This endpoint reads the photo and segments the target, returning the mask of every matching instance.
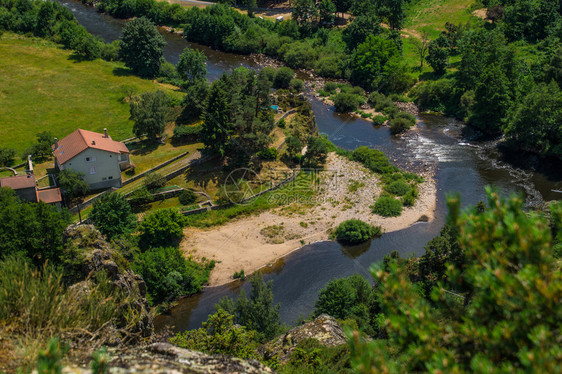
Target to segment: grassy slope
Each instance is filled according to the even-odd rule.
[[[441,31],[445,30],[445,23],[449,22],[456,25],[460,23],[470,23],[479,20],[470,12],[476,0],[419,0],[413,2],[408,8],[406,12],[407,16],[402,34],[406,37],[403,39],[404,51],[404,56],[407,61],[409,66],[415,67],[419,67],[419,56],[412,42],[412,38],[421,38],[422,32],[427,31],[430,40],[437,38]],[[422,73],[415,69],[414,74],[428,73],[432,72],[426,61]],[[451,62],[455,62],[452,58]]]
[[[107,127],[111,136],[118,140],[132,136],[132,123],[129,119],[129,105],[122,100],[129,93],[137,93],[162,89],[174,95],[182,95],[165,85],[131,76],[127,76],[128,70],[120,63],[113,63],[100,60],[92,61],[78,61],[72,58],[72,52],[58,48],[55,44],[39,39],[33,39],[6,33],[0,39],[0,112],[0,146],[12,147],[20,152],[33,143],[36,133],[46,130],[61,138],[78,128],[82,128],[98,132]]]

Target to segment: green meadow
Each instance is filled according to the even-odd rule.
[[[9,147],[17,150],[18,155],[34,142],[36,134],[42,131],[49,131],[55,136],[61,138],[78,128],[101,132],[106,127],[113,139],[121,140],[132,136],[132,123],[129,119],[129,105],[126,98],[133,94],[162,89],[172,96],[181,97],[182,93],[176,91],[174,87],[132,76],[123,64],[100,60],[90,61],[81,61],[70,51],[62,49],[54,43],[35,38],[30,38],[5,32],[0,39],[0,147]]]

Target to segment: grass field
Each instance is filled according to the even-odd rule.
[[[428,30],[431,39],[436,38],[441,31],[445,29],[445,23],[448,22],[455,24],[470,22],[476,20],[476,17],[472,15],[471,11],[472,7],[475,3],[475,0],[420,0],[411,4],[406,11],[407,16],[403,32],[413,36],[419,37],[424,30]]]
[[[50,42],[34,38],[29,38],[5,32],[0,41],[0,146],[17,149],[18,155],[34,142],[36,133],[47,130],[60,139],[78,128],[101,132],[106,127],[113,139],[121,140],[132,136],[132,123],[129,119],[129,104],[122,99],[128,95],[161,89],[174,96],[184,95],[166,85],[129,75],[129,70],[121,63],[113,63],[100,60],[90,61],[80,61],[75,59],[71,51],[64,50]]]

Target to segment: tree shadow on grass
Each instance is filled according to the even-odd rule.
[[[162,145],[160,142],[151,140],[147,139],[139,142],[128,145],[129,150],[132,156],[142,156],[148,154],[152,152]]]
[[[184,181],[188,183],[193,182],[195,186],[207,192],[210,184],[218,185],[222,185],[226,177],[223,172],[222,166],[218,160],[213,160],[202,164],[196,165],[186,170],[184,174]]]
[[[76,63],[79,63],[87,61],[93,61],[93,59],[88,58],[79,54],[75,52],[68,57],[68,60],[72,61]]]
[[[115,76],[122,77],[134,76],[134,74],[132,70],[128,68],[122,67],[117,67],[113,69],[113,73]]]

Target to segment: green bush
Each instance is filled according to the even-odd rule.
[[[410,185],[407,183],[402,179],[393,182],[386,186],[386,191],[392,194],[399,196],[403,196],[407,194],[411,189]]]
[[[381,115],[377,115],[372,117],[373,123],[378,126],[380,126],[384,124],[388,119],[386,116]]]
[[[152,212],[146,215],[139,225],[139,245],[144,248],[159,247],[174,245],[178,245],[183,236],[183,228],[185,220],[185,217],[176,210],[172,209],[163,209]]]
[[[368,99],[368,103],[377,111],[382,111],[386,108],[390,107],[394,107],[395,105],[390,98],[381,93],[374,91],[369,95]]]
[[[192,204],[197,200],[197,196],[193,191],[189,190],[184,190],[179,193],[178,198],[179,202],[183,205],[188,205]]]
[[[334,99],[334,103],[336,112],[343,113],[351,112],[356,111],[362,100],[360,96],[350,93],[345,93],[341,92],[336,94]]]
[[[404,118],[394,118],[389,121],[390,127],[390,131],[392,135],[396,135],[406,131],[407,130],[412,126],[412,124],[408,119]]]
[[[259,152],[258,153],[257,155],[261,158],[265,160],[275,160],[278,156],[278,152],[276,148],[272,147],[268,148]]]
[[[380,216],[387,217],[396,217],[401,215],[402,211],[402,203],[391,196],[382,196],[377,199],[375,203],[371,206],[372,212]]]
[[[173,134],[174,138],[188,139],[191,140],[195,141],[199,140],[199,134],[201,133],[202,127],[201,125],[193,125],[191,126],[176,126],[175,125]]]
[[[336,228],[334,235],[335,238],[339,241],[350,244],[356,244],[364,242],[372,238],[373,237],[382,235],[381,226],[373,226],[366,223],[360,220],[356,219],[351,219],[343,222]]]
[[[144,181],[144,185],[147,189],[148,190],[155,190],[164,187],[166,183],[166,180],[164,176],[159,173],[155,172],[151,172],[146,175]]]
[[[394,117],[395,119],[398,118],[403,118],[408,120],[413,126],[416,122],[417,121],[415,116],[409,113],[400,111],[402,112],[398,112]]]
[[[143,253],[138,253],[135,257],[132,266],[134,270],[137,274],[141,275],[147,286],[148,298],[152,305],[167,301],[172,301],[178,297],[193,294],[201,290],[201,285],[206,282],[208,278],[209,270],[198,264],[192,261],[185,259],[179,249],[174,247],[153,248]]]
[[[137,224],[137,218],[132,212],[129,202],[119,193],[113,192],[102,196],[93,203],[93,208],[89,216],[89,218],[97,229],[110,240],[120,235],[132,233],[135,229]]]
[[[275,75],[274,83],[274,87],[277,88],[285,88],[285,89],[290,87],[290,83],[294,76],[294,71],[291,69],[287,67],[282,67],[277,70],[277,71]]]
[[[384,153],[376,149],[371,149],[365,146],[358,148],[352,152],[351,157],[352,160],[362,163],[366,167],[374,172],[383,174],[396,172],[400,170],[393,165],[392,165]]]
[[[304,87],[304,81],[300,79],[291,79],[290,84],[290,88],[298,92],[299,92],[303,91]]]
[[[324,90],[330,94],[332,94],[336,93],[337,85],[337,83],[333,82],[326,82],[324,86]]]

